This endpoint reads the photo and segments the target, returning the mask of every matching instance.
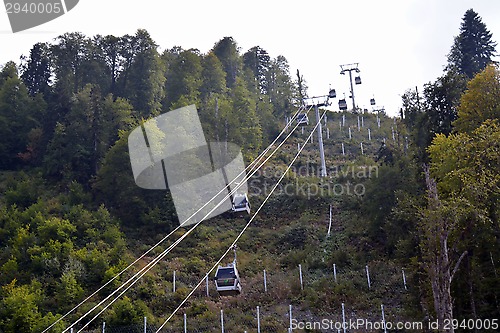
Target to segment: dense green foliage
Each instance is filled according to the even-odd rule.
[[[241,146],[246,163],[252,161],[284,127],[284,118],[294,113],[308,89],[298,70],[293,80],[285,56],[272,57],[258,45],[242,54],[234,38],[224,36],[208,53],[177,47],[158,53],[158,47],[144,29],[134,35],[88,37],[78,33],[63,34],[52,44],[37,43],[19,67],[9,61],[0,70],[0,299],[0,333],[40,332],[108,281],[104,289],[50,330],[57,333],[82,315],[187,231],[182,229],[138,262],[132,271],[111,279],[179,224],[169,191],[148,191],[134,185],[127,144],[129,132],[151,117],[188,104],[196,104],[207,141],[229,141]],[[470,43],[469,33],[481,20],[469,10],[451,53],[446,72],[433,83],[426,84],[422,94],[408,90],[404,95],[400,119],[377,114],[328,113],[324,136],[328,178],[318,178],[318,147],[309,144],[264,208],[239,242],[238,264],[245,285],[243,295],[228,299],[196,293],[182,309],[194,320],[216,322],[218,308],[230,308],[234,330],[254,329],[247,316],[258,304],[270,314],[264,327],[270,332],[287,329],[281,318],[288,304],[296,303],[298,316],[313,317],[338,314],[342,302],[348,304],[360,318],[380,319],[374,312],[382,303],[391,309],[388,319],[409,321],[440,318],[434,283],[444,277],[435,273],[436,259],[445,255],[458,268],[441,267],[450,278],[453,314],[457,318],[499,318],[497,265],[500,254],[500,144],[500,76],[498,66],[481,63],[469,74],[461,44]],[[145,315],[150,323],[160,324],[220,257],[246,222],[239,216],[224,214],[203,223],[99,318],[111,326],[137,325]],[[308,125],[303,135],[299,129],[249,183],[253,208],[257,208],[314,126]],[[430,176],[436,183],[435,194],[424,176],[423,162],[429,164]],[[269,293],[262,293],[262,272],[265,268],[269,275]],[[303,266],[306,285],[301,289],[296,271],[299,264]],[[491,35],[479,25],[486,37],[481,37],[492,57]],[[374,285],[368,290],[364,273],[368,264]],[[408,290],[402,288],[401,268],[407,272]],[[172,270],[177,271],[178,286],[172,293]],[[327,237],[329,206],[332,210],[331,236]],[[333,283],[332,265],[338,268],[339,283]]]
[[[229,37],[223,38],[206,54],[177,47],[159,54],[155,43],[146,31],[138,30],[134,36],[95,36],[90,38],[79,33],[68,33],[58,37],[52,44],[36,43],[18,68],[13,61],[3,65],[0,74],[0,126],[3,132],[0,147],[1,188],[0,241],[2,252],[0,259],[2,294],[0,330],[6,332],[33,332],[47,326],[79,301],[114,276],[139,252],[133,250],[135,241],[142,244],[141,238],[152,239],[159,231],[167,232],[178,224],[172,201],[168,193],[142,190],[134,184],[128,155],[127,138],[129,131],[149,118],[187,104],[196,104],[208,140],[227,140],[242,146],[245,160],[250,161],[279,132],[278,120],[292,112],[296,87],[290,76],[287,60],[282,56],[273,59],[257,46],[242,56],[235,41]],[[111,323],[127,324],[149,312],[145,303],[138,303],[135,296],[133,304],[128,297],[119,302],[108,317]],[[251,53],[260,54],[250,60]],[[157,293],[153,287],[148,293]],[[109,286],[116,286],[120,279]]]

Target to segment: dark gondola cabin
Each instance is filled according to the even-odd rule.
[[[373,98],[370,99],[370,104],[373,105],[375,105],[375,99]]]
[[[248,198],[246,194],[236,194],[233,198],[232,207],[232,211],[235,212],[244,212],[246,211],[249,215],[250,213],[250,204]]]
[[[308,116],[305,114],[299,114],[297,117],[297,124],[302,126],[309,125],[309,123]]]
[[[345,99],[340,99],[339,102],[339,106],[340,110],[347,110],[347,103]]]
[[[358,77],[355,77],[355,84],[359,85],[360,83],[361,85],[361,80],[360,76],[356,76]]]
[[[219,266],[216,271],[215,280],[216,288],[220,296],[232,296],[239,295],[242,289],[241,287],[240,278],[236,266],[235,262],[226,266]]]

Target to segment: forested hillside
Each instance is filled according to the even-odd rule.
[[[62,332],[74,322],[76,331],[89,322],[85,331],[105,332],[143,332],[144,317],[153,332],[170,316],[235,239],[303,146],[303,151],[238,242],[238,267],[242,280],[243,294],[231,297],[218,297],[212,281],[207,288],[203,282],[165,327],[164,331],[183,331],[183,313],[193,331],[219,333],[221,310],[225,311],[227,332],[257,331],[256,310],[259,306],[262,332],[285,332],[289,326],[291,304],[295,318],[303,322],[328,318],[342,323],[342,308],[347,319],[381,321],[381,304],[385,321],[426,323],[434,321],[500,318],[499,258],[500,254],[500,68],[493,62],[496,44],[478,15],[470,9],[465,15],[442,76],[418,90],[402,86],[402,107],[395,119],[382,112],[320,110],[328,177],[320,177],[318,148],[313,109],[304,106],[308,85],[299,72],[291,73],[285,55],[271,55],[258,46],[242,51],[232,37],[221,38],[208,52],[177,47],[158,53],[159,47],[144,29],[131,36],[85,36],[79,33],[66,33],[51,43],[37,43],[18,65],[12,61],[0,66],[0,333],[38,333],[55,323],[48,332]],[[127,143],[130,131],[156,116],[190,104],[196,105],[207,141],[233,142],[241,147],[247,166],[283,131],[289,138],[280,137],[273,147],[283,144],[248,182],[253,213],[249,216],[227,213],[203,222],[192,233],[188,227],[176,229],[179,224],[170,192],[140,189],[134,182]],[[187,233],[191,233],[94,321],[89,320],[105,306],[98,303]],[[298,111],[309,112],[310,124],[300,128],[293,117]],[[454,331],[472,332],[478,326],[461,326]],[[95,305],[97,310],[79,322]],[[118,275],[139,257],[135,265]]]

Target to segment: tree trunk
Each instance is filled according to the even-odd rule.
[[[475,304],[474,291],[472,273],[471,265],[470,260],[470,256],[467,256],[467,266],[468,274],[469,278],[468,279],[469,290],[470,304],[473,318],[476,320],[477,318],[476,306]],[[477,332],[476,328],[475,330],[474,328],[474,332]]]
[[[442,210],[442,204],[438,196],[436,181],[429,176],[429,168],[425,167],[425,172],[428,195],[428,206],[426,215],[421,225],[422,237],[421,245],[424,255],[427,260],[425,268],[430,278],[436,315],[439,322],[439,332],[443,332],[454,333],[453,327],[443,328],[445,322],[449,324],[453,318],[453,303],[451,293],[451,284],[454,276],[458,269],[460,263],[467,254],[467,250],[462,254],[455,264],[453,270],[451,270],[452,264],[449,255],[448,239],[450,233],[454,227],[454,222],[453,217],[448,216],[445,210]]]
[[[215,101],[215,126],[216,140],[217,142],[221,141],[219,139],[219,108],[218,99],[216,96]]]
[[[439,325],[439,332],[454,332],[453,328],[446,330],[442,327],[445,322],[450,322],[453,318],[453,313],[451,293],[451,275],[449,267],[448,246],[447,247],[448,236],[447,232],[442,231],[439,237],[439,243],[440,247],[439,252],[435,255],[433,264],[429,268],[432,289],[433,293],[434,305]]]

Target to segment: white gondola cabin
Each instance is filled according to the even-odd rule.
[[[235,212],[242,212],[246,211],[249,215],[250,213],[250,204],[248,198],[246,194],[235,194],[233,198],[232,207],[232,211]]]
[[[297,117],[297,124],[302,126],[309,125],[309,122],[307,114],[299,114]]]
[[[227,266],[218,266],[215,276],[215,280],[216,288],[220,296],[232,296],[239,295],[242,290],[238,271],[236,267],[236,261],[235,261]]]

